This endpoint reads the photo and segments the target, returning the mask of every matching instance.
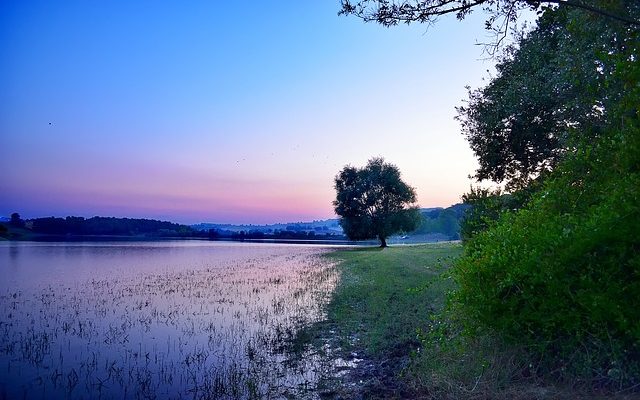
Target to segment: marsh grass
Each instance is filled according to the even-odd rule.
[[[171,398],[261,399],[265,398],[308,397],[317,380],[320,361],[318,354],[304,353],[294,362],[290,362],[287,349],[292,338],[305,326],[324,319],[324,306],[328,301],[338,278],[334,263],[320,255],[324,250],[297,247],[286,252],[195,268],[188,266],[174,266],[161,272],[134,273],[80,282],[72,285],[54,284],[31,290],[8,290],[0,296],[0,366],[3,372],[0,379],[2,396],[10,398],[129,398],[138,399]]]

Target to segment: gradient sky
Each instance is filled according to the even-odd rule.
[[[388,28],[337,15],[338,1],[223,2],[41,1],[0,1],[0,216],[18,211],[23,217],[93,215],[157,218],[186,223],[203,222],[264,223],[333,218],[333,178],[345,164],[363,166],[370,157],[381,156],[400,167],[405,181],[416,188],[421,207],[454,205],[469,187],[476,164],[455,120],[455,109],[466,97],[465,85],[479,87],[491,66],[476,43],[488,40],[480,12],[462,22],[445,17],[435,25]]]

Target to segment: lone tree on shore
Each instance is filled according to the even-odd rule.
[[[11,214],[9,224],[13,226],[18,228],[22,228],[25,226],[25,222],[21,217],[19,213],[15,212]]]
[[[387,247],[386,238],[395,233],[402,231],[412,231],[418,227],[420,220],[419,208],[415,205],[416,199],[415,189],[402,181],[400,171],[395,165],[385,162],[383,158],[372,158],[363,169],[350,166],[346,166],[335,178],[336,199],[333,203],[336,213],[340,218],[340,223],[346,235],[352,240],[372,239],[376,238],[380,240],[381,247]]]

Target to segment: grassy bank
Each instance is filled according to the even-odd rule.
[[[454,312],[443,313],[448,291],[454,289],[454,284],[448,275],[449,269],[463,249],[459,244],[448,243],[413,246],[398,246],[385,249],[365,248],[333,252],[328,256],[339,262],[340,282],[328,307],[328,320],[301,334],[305,342],[314,341],[319,351],[326,352],[334,362],[321,386],[320,396],[326,398],[368,398],[479,399],[495,399],[632,398],[621,394],[604,396],[587,388],[556,381],[540,375],[536,369],[539,361],[528,357],[526,352],[512,346],[507,346],[491,335],[463,336]]]
[[[461,253],[461,246],[457,244],[434,244],[430,245],[390,247],[385,249],[375,248],[363,248],[332,253],[331,257],[340,262],[341,281],[328,310],[329,318],[340,326],[341,330],[358,333],[360,339],[367,342],[373,354],[386,354],[390,352],[403,351],[408,347],[416,348],[419,344],[417,337],[417,330],[425,327],[429,322],[432,314],[442,309],[445,291],[452,286],[449,280],[442,279],[441,274],[448,269],[453,259]]]
[[[321,395],[328,398],[414,398],[420,389],[413,383],[413,378],[408,375],[424,347],[424,334],[433,323],[433,316],[441,311],[444,306],[446,292],[452,288],[452,283],[446,276],[446,272],[462,249],[459,244],[443,243],[413,246],[400,246],[385,248],[361,248],[334,252],[328,256],[338,262],[341,279],[328,308],[328,320],[305,334],[307,340],[314,338],[332,352],[331,357],[340,361],[325,380]],[[356,364],[356,368],[350,369],[342,366]]]

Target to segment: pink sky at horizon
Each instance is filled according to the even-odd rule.
[[[18,212],[25,218],[52,216],[108,216],[161,219],[182,223],[277,223],[333,218],[333,178],[345,165],[364,166],[369,158],[380,156],[399,167],[406,182],[417,189],[420,207],[446,207],[459,202],[461,194],[469,189],[476,162],[454,119],[456,107],[467,97],[465,86],[478,87],[494,62],[483,60],[482,48],[474,43],[486,40],[481,12],[461,22],[447,17],[428,29],[421,25],[386,28],[337,15],[338,3],[257,4],[248,9],[240,3],[175,5],[161,3],[147,8],[124,2],[97,4],[78,2],[55,4],[37,0],[0,4],[0,71],[0,148],[6,151],[0,159],[0,216]],[[244,15],[240,20],[219,18],[223,15]]]
[[[250,224],[263,224],[319,220],[335,217],[331,203],[335,196],[331,181],[322,187],[311,181],[291,181],[284,184],[271,180],[257,180],[251,177],[230,179],[189,173],[180,174],[177,170],[150,173],[143,168],[133,168],[128,171],[120,171],[118,184],[103,188],[100,180],[94,180],[90,187],[83,180],[77,183],[63,179],[57,181],[39,182],[27,191],[20,192],[23,209],[17,210],[25,218],[56,216],[109,216],[160,219],[189,224],[203,222]],[[53,207],[43,212],[38,210],[43,208],[41,199],[46,199],[46,203],[64,204],[64,207]],[[455,203],[443,198],[441,203],[424,205],[428,207],[440,206],[445,207]],[[82,172],[96,178],[100,175],[99,171],[86,171]],[[146,186],[137,189],[137,184],[146,179]],[[247,193],[246,186],[251,188],[249,195],[240,195],[236,193]],[[30,205],[28,199],[39,199]],[[174,187],[180,187],[180,191],[174,192]],[[72,197],[68,198],[68,193],[75,193]],[[190,178],[185,182],[184,177]]]

